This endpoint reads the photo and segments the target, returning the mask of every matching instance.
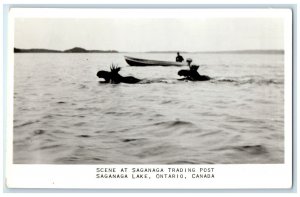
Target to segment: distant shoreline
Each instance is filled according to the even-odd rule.
[[[177,53],[178,51],[158,51],[138,52],[121,52],[114,50],[87,50],[83,48],[78,47],[74,47],[74,48],[62,51],[61,50],[41,49],[36,48],[30,49],[26,49],[14,48],[14,53]],[[215,54],[284,54],[284,50],[231,50],[229,51],[207,51],[191,52],[179,51],[181,53],[186,53]]]
[[[87,50],[83,48],[78,47],[74,47],[74,48],[62,51],[58,50],[44,49],[26,49],[14,48],[14,53],[118,53],[118,51],[114,50]]]

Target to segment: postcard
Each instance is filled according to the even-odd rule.
[[[293,138],[292,115],[293,54],[292,45],[292,10],[287,8],[267,9],[242,8],[236,9],[207,9],[203,8],[185,9],[150,9],[138,8],[134,9],[104,8],[85,9],[47,8],[11,8],[8,14],[8,57],[6,91],[7,109],[6,179],[8,188],[24,188],[145,189],[286,189],[292,187]]]

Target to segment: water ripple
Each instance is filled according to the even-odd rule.
[[[40,122],[39,120],[34,120],[36,121],[28,121],[24,123],[19,125],[15,125],[14,128],[24,127],[25,126],[33,124]]]

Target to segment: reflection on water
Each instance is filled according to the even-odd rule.
[[[283,55],[191,54],[183,55],[192,58],[196,64],[200,64],[199,73],[213,77],[212,81],[198,82],[177,81],[179,67],[130,67],[126,65],[122,54],[15,54],[14,130],[14,163],[67,164],[206,164],[247,163],[284,163],[283,102]],[[111,63],[117,64],[123,69],[119,72],[124,76],[130,75],[143,79],[148,83],[128,84],[100,84],[96,74],[98,70],[108,70]],[[132,56],[151,59],[174,60],[175,54],[148,54],[126,54]]]

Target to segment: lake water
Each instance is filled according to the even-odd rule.
[[[136,57],[171,61],[175,59],[176,54],[135,53],[129,54],[46,54],[33,54],[15,54],[14,93],[14,128],[13,149],[14,163],[29,164],[187,164],[241,164],[284,163],[284,55],[276,54],[182,54],[185,58],[189,57],[193,59],[193,63],[201,65],[198,73],[214,78],[204,82],[196,82],[178,81],[177,71],[184,68],[176,67],[130,67],[125,62],[124,55]],[[101,84],[95,73],[100,70],[108,70],[112,62],[123,68],[119,73],[123,76],[132,76],[150,81],[150,83],[126,84]]]

